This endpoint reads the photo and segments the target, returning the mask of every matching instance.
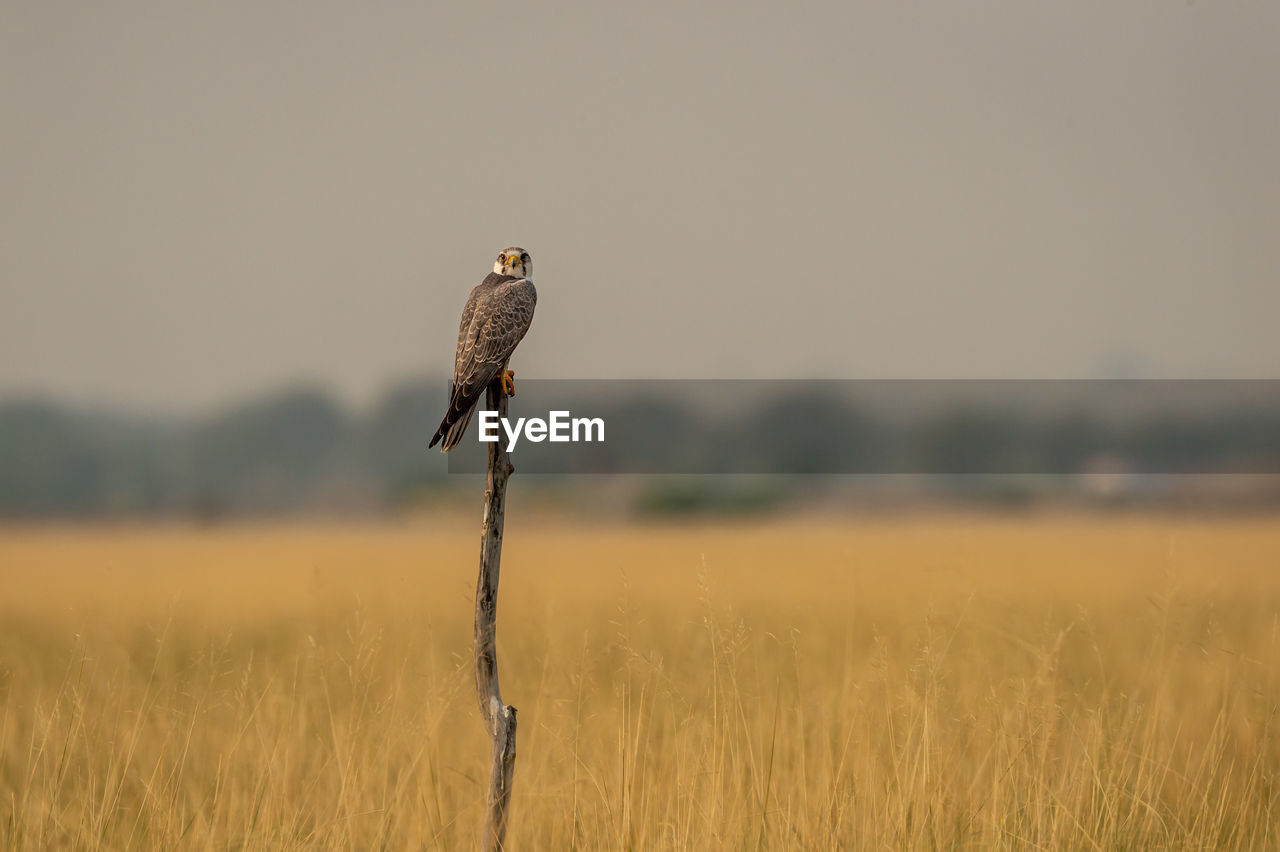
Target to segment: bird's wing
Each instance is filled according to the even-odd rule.
[[[516,347],[530,327],[536,303],[536,291],[532,283],[525,278],[488,287],[483,284],[474,289],[463,312],[448,410],[430,446],[445,438],[442,450],[447,451],[460,441],[477,403],[487,387],[504,367]]]
[[[463,309],[460,321],[455,359],[454,375],[450,381],[450,395],[452,396],[453,381],[460,371],[465,360],[469,342],[474,336],[473,320],[475,316],[477,303],[480,299],[483,284],[473,288]]]

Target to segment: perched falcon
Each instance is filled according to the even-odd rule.
[[[506,369],[511,355],[530,327],[536,303],[530,255],[520,247],[508,247],[498,254],[491,274],[472,290],[462,313],[448,409],[429,446],[433,447],[443,439],[441,452],[448,452],[460,442],[477,405],[489,384],[500,377],[504,394],[515,395],[514,373]]]

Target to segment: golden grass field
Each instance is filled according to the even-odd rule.
[[[1276,519],[945,517],[600,527],[522,519],[518,492],[507,524],[497,641],[504,698],[520,710],[510,849],[1280,848],[1280,525]],[[0,528],[0,840],[7,849],[468,849],[477,841],[490,751],[475,702],[470,654],[479,521],[368,526]]]

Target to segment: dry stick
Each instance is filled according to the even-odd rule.
[[[514,470],[503,442],[499,440],[489,444],[479,575],[476,595],[475,636],[476,685],[481,712],[492,741],[492,763],[481,849],[502,850],[505,838],[515,759],[516,709],[503,703],[499,688],[495,642],[496,612],[507,481]],[[497,411],[500,418],[507,416],[507,399],[497,379],[488,386],[486,400],[488,409]]]

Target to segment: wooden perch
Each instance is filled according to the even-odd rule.
[[[504,848],[516,751],[516,709],[502,702],[498,679],[495,638],[497,601],[507,482],[514,470],[503,442],[499,440],[489,444],[479,572],[476,595],[475,639],[476,686],[481,712],[492,741],[492,759],[481,848],[485,850],[500,850]],[[497,411],[500,418],[506,418],[508,402],[497,379],[487,387],[486,400],[488,409]]]

